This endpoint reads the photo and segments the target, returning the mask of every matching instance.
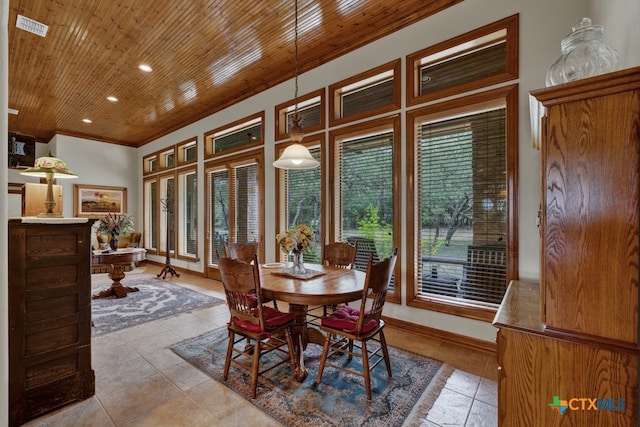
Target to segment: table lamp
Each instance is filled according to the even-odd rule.
[[[41,157],[36,159],[34,167],[20,172],[23,175],[42,178],[46,178],[47,182],[47,194],[45,204],[46,212],[38,215],[38,217],[53,218],[59,218],[63,215],[52,212],[56,205],[53,195],[53,186],[52,181],[56,178],[77,178],[77,175],[68,169],[67,165],[60,159],[52,157]]]

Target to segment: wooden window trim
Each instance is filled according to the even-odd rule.
[[[305,133],[311,133],[324,130],[326,125],[325,112],[326,105],[325,87],[298,98],[298,104],[304,103],[304,102],[317,97],[320,97],[320,108],[321,112],[320,119],[320,124],[306,127],[303,120],[301,124]],[[286,110],[295,105],[295,99],[292,99],[275,106],[274,110],[275,114],[275,141],[283,140],[289,137],[289,135],[286,131],[287,126],[286,119]]]
[[[198,157],[198,140],[197,136],[195,136],[183,141],[176,144],[176,166],[183,166],[191,164],[197,163]],[[196,150],[196,155],[194,159],[188,160],[184,160],[184,149],[190,145],[194,145]]]
[[[143,157],[143,176],[145,176],[158,173],[158,167],[153,171],[149,170],[148,165],[150,161],[155,159],[156,165],[157,167],[158,165],[158,154],[159,153],[155,152],[147,155]]]
[[[164,149],[157,151],[157,159],[159,167],[158,168],[158,172],[164,172],[170,170],[175,169],[177,165],[176,150],[175,144],[174,146],[169,146]],[[165,155],[167,155],[172,153],[174,157],[174,161],[172,165],[167,165],[166,162]]]
[[[466,92],[504,82],[518,78],[518,67],[519,61],[518,57],[519,35],[519,14],[511,16],[466,33],[409,55],[406,59],[406,100],[408,107]],[[419,94],[420,76],[420,62],[424,57],[432,55],[482,37],[506,28],[506,68],[505,72],[471,82],[453,86],[453,87],[422,95]]]
[[[260,262],[264,262],[265,205],[264,203],[265,193],[265,166],[263,148],[233,154],[223,157],[212,158],[204,163],[205,201],[209,198],[211,190],[209,186],[208,174],[215,171],[231,169],[240,165],[253,163],[257,164],[258,169],[259,213],[260,217],[258,234],[259,236],[259,246]],[[205,216],[206,228],[205,232],[207,236],[205,243],[205,269],[207,277],[220,280],[220,275],[217,266],[212,266],[208,263],[212,256],[210,238],[211,230],[209,225],[210,215],[210,207],[208,201],[205,204]],[[230,206],[229,218],[232,218],[235,213],[235,206]],[[231,224],[229,232],[231,236],[235,231],[235,224]],[[235,185],[230,182],[230,186]]]
[[[204,156],[205,160],[229,155],[234,153],[251,149],[263,145],[264,141],[265,125],[265,112],[262,111],[257,113],[250,115],[204,133],[205,154]],[[257,119],[259,119],[261,123],[261,133],[255,141],[254,143],[249,143],[240,147],[228,150],[221,153],[215,153],[213,143],[215,135],[226,130],[227,130],[244,124]]]
[[[407,288],[406,305],[410,306],[483,321],[492,321],[496,313],[495,309],[417,297],[415,290],[416,284],[414,261],[416,254],[416,216],[415,183],[415,165],[416,123],[422,121],[427,116],[431,118],[472,110],[498,99],[503,99],[506,105],[506,123],[507,145],[506,149],[507,179],[507,206],[508,212],[507,231],[507,282],[518,279],[518,190],[518,87],[517,84],[427,106],[407,112],[406,122],[407,184],[407,261]]]
[[[336,150],[335,146],[340,140],[366,134],[376,130],[392,129],[394,133],[392,168],[393,172],[392,180],[393,184],[393,228],[394,232],[393,241],[393,247],[401,248],[401,238],[402,234],[400,217],[401,213],[400,183],[401,171],[401,124],[400,115],[397,114],[330,131],[329,135],[329,155],[328,160],[329,166],[328,177],[330,183],[335,183],[336,175],[334,161]],[[329,188],[329,227],[326,234],[332,242],[336,239],[335,231],[337,227],[336,218],[336,199],[335,188],[332,184]],[[394,271],[395,283],[393,294],[388,294],[387,302],[400,303],[402,298],[402,290],[403,286],[400,267],[402,254],[399,253]]]
[[[386,113],[400,109],[401,105],[401,60],[397,59],[367,71],[333,84],[329,86],[329,95],[330,99],[329,106],[329,126],[332,127],[370,117]],[[341,110],[339,106],[341,98],[341,89],[345,87],[363,80],[370,78],[388,71],[393,71],[393,99],[391,104],[383,106],[367,111],[351,115],[347,117],[341,117]]]

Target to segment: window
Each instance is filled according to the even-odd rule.
[[[160,166],[162,170],[173,168],[175,165],[175,150],[173,146],[171,148],[161,152],[158,156],[160,160]]]
[[[207,273],[208,277],[218,278],[216,250],[219,254],[223,254],[223,245],[228,242],[259,242],[259,257],[263,251],[264,208],[263,197],[264,192],[263,165],[263,156],[260,150],[253,151],[206,163],[207,201]]]
[[[331,241],[358,241],[356,268],[366,270],[369,254],[373,255],[375,260],[383,259],[391,255],[394,248],[399,246],[399,222],[397,208],[399,206],[398,179],[400,173],[398,144],[400,124],[398,115],[331,132],[330,155],[333,180],[332,195]],[[399,301],[400,290],[393,281],[389,290],[389,299]]]
[[[178,194],[180,201],[178,205],[178,218],[179,222],[178,241],[178,257],[192,259],[197,258],[197,175],[195,167],[187,169],[182,169],[178,171]]]
[[[518,74],[518,14],[407,56],[407,104],[414,105],[483,87],[517,78]]]
[[[156,153],[143,157],[143,174],[147,174],[151,173],[156,172],[158,168],[157,161],[157,155]]]
[[[197,138],[194,137],[187,140],[176,145],[177,158],[177,165],[184,165],[197,162]]]
[[[515,241],[512,231],[515,220],[515,155],[517,151],[515,111],[518,87],[512,86],[428,107],[409,113],[409,121],[413,129],[411,154],[408,159],[415,178],[413,189],[414,205],[410,227],[413,239],[414,261],[409,273],[414,284],[409,305],[418,305],[441,311],[451,310],[455,306],[468,316],[487,320],[492,317],[506,289],[509,277],[513,277],[514,260],[510,260],[508,250]]]
[[[205,133],[205,157],[210,158],[215,156],[226,155],[232,152],[254,147],[262,144],[264,139],[264,131],[263,127],[264,117],[264,112],[245,118],[220,128]]]
[[[400,60],[397,60],[351,78],[329,86],[329,93],[332,98],[330,105],[330,125],[333,126],[355,120],[395,110],[400,108]]]
[[[298,113],[302,118],[301,124],[306,134],[312,133],[325,128],[325,102],[324,89],[322,89],[311,93],[298,99]],[[295,100],[291,100],[283,104],[277,105],[275,109],[276,124],[275,129],[275,139],[276,141],[288,138],[291,125],[292,125],[291,118],[295,110]]]
[[[315,234],[316,246],[310,251],[305,253],[304,258],[305,262],[320,263],[323,240],[322,215],[324,204],[322,186],[322,166],[317,168],[302,170],[277,170],[277,182],[278,190],[277,197],[278,215],[279,221],[277,233],[300,224],[306,224],[312,228]],[[306,138],[304,143],[314,158],[324,164],[321,154],[324,145],[322,137]],[[282,261],[286,261],[286,255],[277,247],[277,253]],[[278,157],[287,145],[281,144],[276,147]]]
[[[159,203],[160,207],[159,212],[159,243],[160,254],[166,255],[167,251],[170,253],[175,253],[175,221],[176,217],[175,212],[176,190],[174,173],[159,176]]]
[[[158,253],[158,243],[157,239],[158,221],[158,206],[159,202],[158,197],[158,181],[156,177],[145,179],[143,184],[144,192],[144,231],[143,235],[144,239],[144,246],[148,253]]]

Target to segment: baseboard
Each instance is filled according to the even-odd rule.
[[[493,355],[497,355],[497,346],[495,342],[490,342],[466,336],[421,325],[401,320],[390,318],[383,316],[386,323],[391,327],[411,332],[425,337],[437,339],[471,349],[484,352]]]

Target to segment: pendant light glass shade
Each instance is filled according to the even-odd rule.
[[[319,162],[315,159],[312,156],[308,149],[302,144],[295,143],[286,147],[279,159],[273,162],[273,166],[283,169],[309,169],[319,166]]]

